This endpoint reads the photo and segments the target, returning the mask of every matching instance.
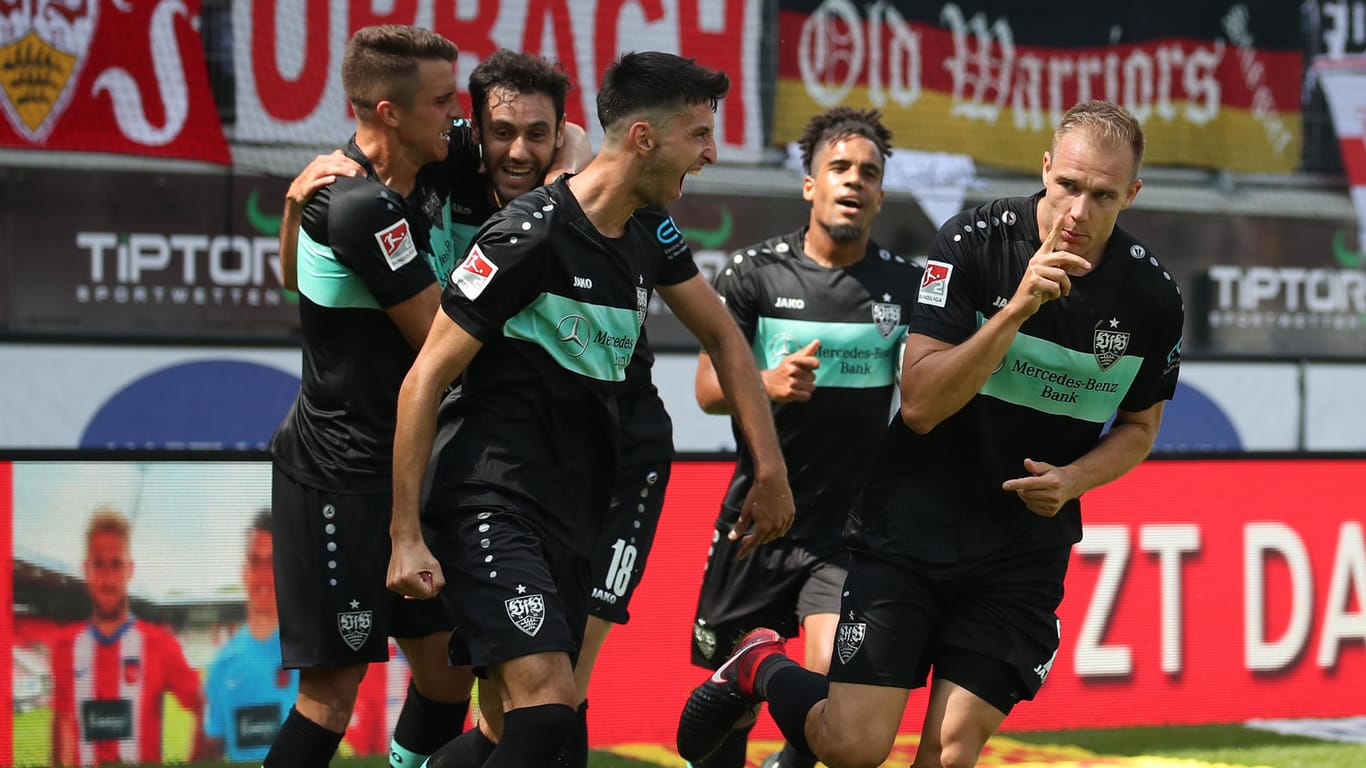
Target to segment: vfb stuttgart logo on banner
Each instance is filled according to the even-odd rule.
[[[73,3],[56,0],[0,0],[0,87],[4,95],[4,113],[17,132],[36,144],[45,141],[71,100],[97,26],[100,2],[89,0]]]

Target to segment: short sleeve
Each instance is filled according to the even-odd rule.
[[[699,271],[694,261],[693,254],[685,238],[673,219],[664,209],[655,207],[642,208],[634,215],[646,227],[654,241],[660,246],[663,259],[657,277],[657,284],[667,286],[678,285],[697,275]]]
[[[719,269],[713,283],[715,289],[726,305],[746,339],[752,342],[757,332],[759,299],[750,258],[740,251],[733,254],[729,260]]]
[[[1154,331],[1149,349],[1145,350],[1143,361],[1136,377],[1120,406],[1121,411],[1134,412],[1142,411],[1163,400],[1169,400],[1174,396],[1179,375],[1184,321],[1184,308],[1178,293],[1173,289],[1165,298],[1164,304],[1157,309],[1156,315],[1152,320]]]
[[[553,215],[534,216],[536,202],[526,198],[546,199],[540,195],[528,192],[490,218],[476,235],[464,259],[453,272],[442,298],[442,308],[451,319],[480,341],[487,342],[500,333],[504,323],[532,302],[543,290],[545,268],[550,259],[541,250],[550,247],[550,230],[557,222]]]
[[[406,301],[436,281],[430,267],[419,251],[415,221],[406,215],[406,205],[395,193],[369,180],[345,178],[337,181],[335,193],[331,196],[328,213],[328,237],[333,254],[338,262],[352,271],[362,281],[381,307],[387,308]]]
[[[979,279],[975,252],[985,241],[981,234],[960,235],[956,217],[941,228],[933,244],[920,280],[916,300],[911,310],[908,326],[908,333],[925,335],[947,343],[958,344],[970,337],[977,329],[977,296],[980,291],[976,283]]]

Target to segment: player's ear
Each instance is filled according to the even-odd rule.
[[[399,117],[396,105],[391,100],[382,100],[375,106],[375,113],[383,125],[392,128],[396,128],[399,123]]]
[[[657,146],[658,141],[655,129],[648,121],[639,120],[632,123],[628,129],[627,136],[628,143],[637,153],[648,154]]]
[[[1143,184],[1141,179],[1135,178],[1130,184],[1126,191],[1126,195],[1120,210],[1126,209],[1132,204]]]
[[[803,177],[802,191],[803,199],[808,202],[812,200],[814,196],[814,179],[808,174]]]
[[[557,122],[556,126],[554,146],[558,149],[563,145],[564,139],[565,119],[562,115]]]
[[[1044,151],[1042,158],[1042,169],[1041,178],[1046,187],[1048,177],[1051,167],[1051,153],[1048,151]]]

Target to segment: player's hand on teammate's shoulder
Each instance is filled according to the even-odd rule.
[[[777,367],[760,372],[770,399],[776,402],[804,402],[810,400],[815,389],[815,371],[821,364],[817,355],[821,342],[817,338],[801,349],[784,357]]]
[[[1066,467],[1060,467],[1026,458],[1023,466],[1030,475],[1005,481],[1002,486],[1003,490],[1016,493],[1030,512],[1045,517],[1054,517],[1065,503],[1078,495],[1071,486],[1069,472]]]
[[[1071,289],[1071,277],[1085,275],[1091,268],[1091,264],[1081,257],[1066,251],[1063,234],[1065,214],[1059,214],[1041,246],[1030,260],[1012,301],[1017,302],[1028,316],[1034,314],[1045,303],[1069,294]]]
[[[367,175],[364,168],[345,154],[342,150],[338,149],[328,154],[316,156],[291,183],[286,194],[287,204],[302,209],[319,189],[335,182],[339,177],[346,176],[354,177]]]
[[[386,583],[389,589],[411,598],[428,599],[437,596],[445,584],[444,574],[439,564],[424,542],[419,537],[415,539],[397,539],[393,541]]]
[[[784,472],[776,476],[758,472],[745,499],[737,523],[728,536],[731,540],[742,540],[738,558],[743,560],[759,545],[768,543],[786,535],[795,518],[795,509],[791,490]]]

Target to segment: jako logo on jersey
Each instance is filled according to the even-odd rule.
[[[947,298],[953,265],[933,260],[928,260],[926,265],[919,292],[919,302],[939,307],[946,307]]]
[[[1145,250],[1141,245],[1135,244],[1130,247],[1130,254],[1133,259],[1142,259],[1147,255]]]
[[[392,270],[396,271],[412,260],[417,254],[417,250],[412,238],[408,222],[404,218],[374,234],[387,262]]]
[[[536,594],[510,598],[504,601],[507,614],[514,625],[529,636],[535,636],[541,627],[545,616],[544,600],[542,594]]]
[[[662,222],[658,226],[655,233],[657,239],[661,244],[668,245],[680,240],[681,234],[674,222],[671,218],[667,218]]]
[[[453,271],[451,280],[467,299],[473,300],[477,298],[491,281],[498,270],[498,266],[485,256],[477,244],[471,248],[469,253],[457,268]]]
[[[575,276],[573,278],[573,288],[590,289],[594,286],[591,278]]]
[[[860,649],[866,635],[866,623],[841,622],[838,627],[835,645],[837,653],[842,662],[846,664],[853,658]]]
[[[342,612],[337,614],[337,623],[340,635],[349,647],[354,651],[358,651],[368,638],[372,624],[372,614],[370,610],[360,611]],[[357,607],[357,603],[352,600],[352,607]]]
[[[777,297],[774,304],[775,308],[784,309],[795,309],[799,310],[804,309],[805,305],[804,299],[800,298]]]

